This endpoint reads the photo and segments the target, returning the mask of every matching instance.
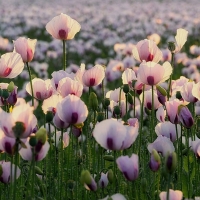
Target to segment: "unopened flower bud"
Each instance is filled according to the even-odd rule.
[[[92,191],[96,191],[97,189],[97,185],[93,178],[88,170],[84,170],[81,172],[81,176],[80,180],[81,178],[81,183],[85,185],[83,186],[87,187],[85,188]]]
[[[194,122],[194,120],[191,113],[187,107],[188,106],[180,105],[179,104],[178,111],[178,115],[179,119],[183,125],[184,126],[187,128],[191,128],[193,126]]]
[[[165,89],[159,85],[156,85],[156,89],[164,96],[167,96],[167,93]]]
[[[90,107],[93,111],[97,111],[98,109],[98,102],[97,95],[93,92],[91,92],[89,98],[89,103]]]
[[[43,144],[45,144],[45,143],[47,140],[47,132],[45,128],[41,127],[36,133],[35,136],[36,134],[36,139],[39,141]]]
[[[152,151],[150,160],[149,165],[150,169],[154,172],[158,171],[160,167],[161,161],[160,157],[158,153],[154,148]]]
[[[166,171],[171,174],[172,173],[175,171],[177,164],[177,156],[175,152],[171,152],[173,153],[170,153],[166,156],[165,161],[165,163]]]
[[[12,92],[14,90],[15,86],[13,82],[11,81],[8,86],[7,88],[8,92]]]
[[[20,138],[20,137],[24,132],[26,129],[25,124],[22,122],[16,121],[18,122],[16,122],[14,127],[12,127],[12,129],[14,133],[16,138]]]
[[[113,169],[109,169],[108,173],[107,171],[107,176],[110,183],[112,184],[114,180],[114,174],[112,170]]]
[[[128,84],[124,84],[123,87],[123,91],[125,94],[129,93],[130,89],[129,90],[129,85]]]
[[[172,52],[174,52],[176,48],[175,43],[176,42],[168,42],[168,49]]]
[[[161,94],[159,90],[157,90],[158,101],[163,105],[165,105],[166,100],[167,102],[167,97]]]
[[[46,116],[46,122],[48,123],[52,122],[54,115],[52,111],[47,111]]]
[[[102,158],[104,158],[104,160],[109,161],[114,161],[114,157],[111,155],[106,155]]]
[[[37,166],[35,166],[35,173],[39,175],[43,175],[43,171]]]

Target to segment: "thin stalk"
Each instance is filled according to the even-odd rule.
[[[152,88],[152,108],[151,115],[152,113],[151,119],[152,117],[151,131],[151,142],[153,142],[153,138],[154,128],[154,94],[153,85]]]
[[[139,132],[139,149],[138,147],[139,153],[139,160],[141,157],[141,138],[142,134],[143,120],[143,114],[144,100],[144,96],[145,84],[143,87],[142,95],[142,99],[140,113],[141,116],[140,117]]]
[[[33,87],[32,83],[31,72],[30,68],[28,64],[28,62],[26,63],[29,75],[30,83],[31,89],[32,101],[32,105],[34,108],[34,98]]]
[[[13,200],[17,199],[16,198],[17,189],[16,188],[17,186],[16,181],[17,177],[16,179],[17,175],[17,166],[18,156],[19,142],[19,138],[16,138],[16,145],[15,143],[16,147],[15,162],[14,177],[14,181],[13,196]],[[12,181],[12,176],[11,179]]]
[[[135,109],[136,105],[135,107],[136,99],[136,92],[134,88],[133,93],[134,91],[134,110],[133,108],[134,114],[134,119],[136,116],[136,107]]]
[[[173,75],[173,71],[172,72],[172,74],[170,76],[168,87],[167,95],[168,99],[169,100],[171,88],[172,77]],[[175,53],[171,52],[172,58],[171,56],[171,61],[172,69],[173,70],[174,66],[173,67],[174,63],[174,54]]]
[[[31,190],[31,197],[34,198],[35,193],[34,195],[35,187],[35,150],[36,149],[32,148],[32,160],[31,164],[32,170],[32,182],[31,180],[32,185]]]
[[[67,41],[63,40],[63,69],[65,72],[66,68],[66,42]]]
[[[61,148],[60,163],[60,199],[62,199],[62,192],[63,186],[62,188],[63,184],[62,185],[63,178],[63,132],[64,132],[62,128],[61,130]]]

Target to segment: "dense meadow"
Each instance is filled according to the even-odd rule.
[[[195,199],[200,198],[200,74],[200,4],[199,0],[173,1],[155,0],[149,1],[123,0],[75,0],[71,1],[59,0],[38,1],[8,0],[0,2],[0,148],[0,200],[12,199],[17,200],[27,199],[40,200],[133,200],[153,199],[168,200]]]

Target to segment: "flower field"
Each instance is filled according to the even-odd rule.
[[[193,199],[200,198],[200,84],[200,75],[199,71],[200,63],[200,4],[197,0],[173,1],[155,0],[151,1],[123,0],[112,0],[104,1],[94,0],[52,1],[9,0],[0,2],[0,111],[0,200],[12,199],[17,200],[135,200],[151,199],[170,200]]]

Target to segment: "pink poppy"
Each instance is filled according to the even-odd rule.
[[[62,79],[61,79],[58,84],[57,90],[59,93],[63,98],[70,94],[80,97],[81,97],[83,90],[83,86],[80,82],[70,79],[72,78],[66,77]]]
[[[61,14],[55,17],[49,22],[47,23],[46,28],[47,32],[51,34],[53,38],[61,40],[68,40],[73,39],[76,33],[80,31],[81,26],[80,25],[77,21],[73,19],[69,16],[65,14],[61,13]]]
[[[169,189],[169,200],[182,200],[183,196],[183,193],[181,191],[177,190],[175,190]],[[162,192],[159,194],[160,200],[167,200],[167,192]]]
[[[2,173],[0,177],[0,181],[3,183],[10,183],[14,181],[14,175],[15,165],[13,164],[11,165],[11,162],[1,161],[0,160],[0,164],[2,169]],[[21,169],[20,171],[19,167],[17,167],[16,179],[18,179],[21,173]],[[11,167],[12,165],[12,177],[11,174]]]
[[[71,124],[76,124],[83,123],[86,119],[88,114],[88,110],[84,102],[78,97],[70,94],[66,97],[60,102],[58,104],[56,109],[59,117],[63,122]]]
[[[35,148],[35,161],[40,161],[45,158],[48,152],[50,146],[47,140],[43,145],[42,143],[38,141],[37,145],[33,148]],[[24,160],[31,161],[33,158],[33,153],[32,148],[34,147],[31,147],[29,143],[29,138],[25,144],[27,148],[22,148],[19,152],[19,153]]]
[[[23,62],[28,62],[32,61],[34,54],[35,50],[35,46],[37,41],[36,39],[32,39],[34,40],[27,38],[29,39],[27,39],[23,37],[19,37],[16,41],[13,41],[14,45],[14,51],[20,54],[22,58]]]
[[[32,81],[34,97],[39,100],[43,100],[49,98],[54,92],[53,85],[52,87],[51,81],[50,79],[44,80],[38,78],[34,78]],[[26,86],[26,91],[31,95],[32,93],[31,92],[30,81]]]
[[[156,125],[155,130],[155,131],[158,136],[160,135],[164,136],[168,138],[173,142],[177,140],[176,129],[175,124],[170,123],[172,122],[167,121],[166,122],[160,123]],[[179,124],[177,126],[178,134],[177,132],[178,136],[179,138],[181,133],[181,128]]]
[[[134,154],[133,153],[131,157],[125,156],[121,156],[118,158],[117,158],[116,162],[120,171],[122,172],[124,176],[128,181],[132,181],[137,179],[139,174],[139,166],[138,155]]]
[[[95,139],[103,148],[111,150],[120,150],[125,149],[130,147],[137,137],[138,133],[138,128],[137,128],[130,126],[125,126],[120,122],[114,119],[106,119],[108,120],[104,120],[97,124],[96,125],[93,132],[93,135]]]
[[[154,62],[142,62],[139,67],[137,74],[138,80],[140,80],[143,84],[150,85],[156,85],[167,80],[170,76],[172,72],[172,67],[170,63],[169,62],[165,62],[162,66]]]
[[[88,87],[96,86],[100,84],[104,78],[105,76],[105,72],[104,68],[100,65],[95,65],[95,66],[87,70],[85,70],[84,74],[83,72],[82,80],[83,84]]]
[[[23,70],[24,68],[24,64],[22,59],[20,55],[21,54],[15,53],[17,52],[13,52],[11,53],[7,53],[2,55],[0,61],[0,78],[14,78],[20,74]]]
[[[14,138],[18,137],[21,138],[26,138],[31,134],[33,129],[35,128],[37,124],[37,120],[34,114],[33,113],[33,107],[31,107],[27,104],[22,104],[24,105],[20,105],[13,108],[12,113],[6,113],[5,111],[1,110],[0,113],[0,123],[1,127],[4,132],[6,136]],[[15,127],[17,122],[19,122],[22,126],[22,130],[20,134],[16,136],[13,130],[13,127]]]
[[[178,99],[173,99],[175,100],[168,101],[165,103],[167,114],[169,121],[174,124],[178,124],[179,120],[178,115],[178,106],[182,104],[181,103]]]
[[[133,46],[133,57],[137,60],[141,62],[144,60],[144,61],[149,62],[147,61],[152,61],[156,63],[157,63],[161,60],[163,56],[162,57],[162,52],[157,46],[154,42],[155,41],[144,39],[146,40],[140,40],[142,41],[138,42],[136,46]]]
[[[147,148],[148,148],[148,149],[151,154],[154,148],[157,152],[162,154],[162,156],[166,156],[169,153],[171,153],[175,151],[175,149],[172,142],[171,142],[169,138],[159,135],[156,140],[152,143],[149,144]]]

